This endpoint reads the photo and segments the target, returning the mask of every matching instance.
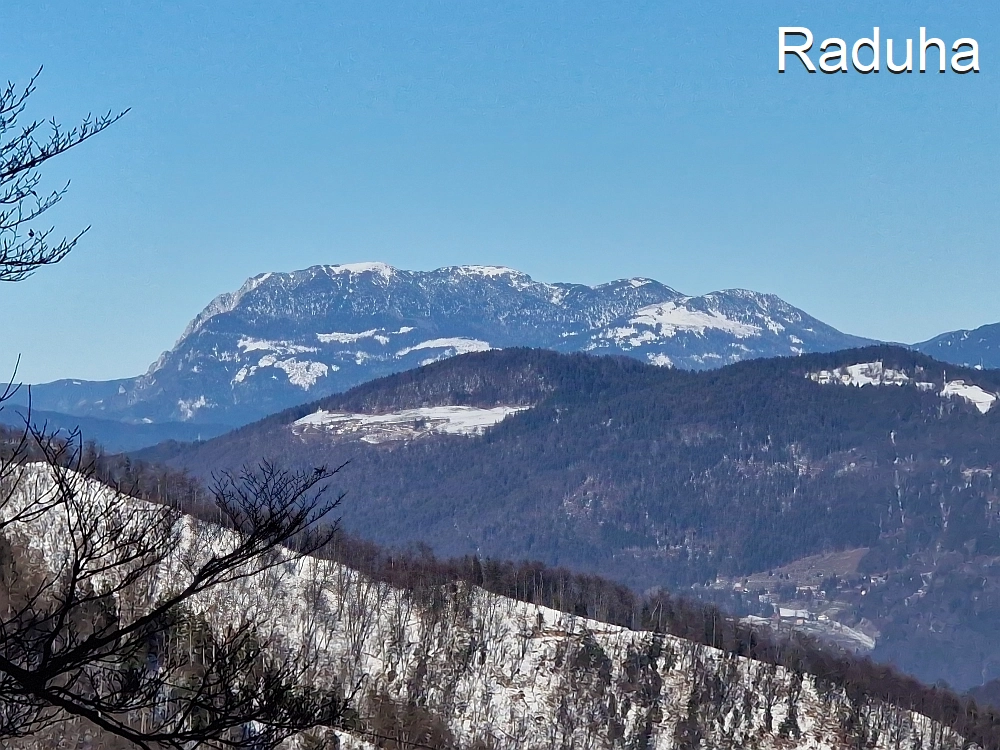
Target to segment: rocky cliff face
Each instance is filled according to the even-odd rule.
[[[843,689],[816,677],[732,655],[671,636],[616,627],[488,593],[463,583],[413,593],[379,583],[336,563],[307,558],[201,596],[193,606],[219,627],[249,617],[290,644],[308,638],[321,646],[321,658],[313,677],[316,683],[352,686],[361,723],[341,737],[346,747],[362,747],[378,733],[397,737],[420,726],[421,743],[440,748],[594,748],[759,748],[956,750],[971,747],[952,731],[920,715],[879,700],[878,696],[848,697]],[[60,521],[43,515],[8,527],[7,534],[41,553],[43,560],[55,559],[63,530]],[[188,549],[166,564],[159,585],[184,585],[187,554],[208,555],[202,534],[225,546],[225,533],[194,520],[185,525]],[[45,491],[44,471],[24,486],[34,492]]]
[[[378,262],[316,267],[290,273],[268,273],[249,279],[238,291],[217,297],[191,322],[172,350],[163,354],[142,377],[105,383],[62,381],[33,388],[35,407],[76,415],[151,422],[177,421],[240,424],[295,404],[307,402],[375,378],[466,352],[520,346],[632,356],[649,363],[702,370],[749,358],[841,349],[866,343],[861,339],[841,333],[771,295],[735,289],[691,298],[651,279],[627,279],[596,286],[540,283],[510,268],[474,266],[449,267],[427,272],[399,270]]]

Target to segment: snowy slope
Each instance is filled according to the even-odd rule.
[[[968,747],[957,735],[919,714],[879,702],[877,698],[849,700],[842,690],[814,678],[665,635],[629,630],[502,597],[462,584],[447,587],[435,601],[373,581],[341,565],[307,558],[199,597],[193,605],[212,623],[231,624],[246,616],[293,644],[308,634],[323,650],[315,681],[363,686],[356,694],[361,718],[372,715],[374,695],[401,705],[418,706],[442,722],[458,746],[509,749],[643,747],[670,750],[693,747],[838,750],[861,746],[875,750],[894,748],[949,750]],[[187,555],[206,556],[231,533],[189,519],[179,554],[166,562],[160,585],[182,585],[189,574],[183,562]],[[9,533],[42,553],[41,559],[58,561],[64,527],[60,519],[43,516],[10,527]],[[109,502],[108,490],[90,485],[95,502]],[[39,470],[33,492],[44,491],[47,473]]]
[[[594,332],[584,350],[599,353],[624,353],[656,364],[694,369],[704,369],[721,366],[750,358],[795,355],[816,351],[828,351],[862,345],[863,340],[842,334],[774,296],[741,289],[735,289],[694,297],[683,297],[642,307],[632,315]]]
[[[749,358],[851,348],[868,342],[841,333],[773,296],[744,290],[728,290],[691,298],[651,279],[626,279],[596,286],[541,283],[514,269],[489,266],[456,266],[424,272],[397,269],[379,262],[315,267],[289,273],[267,273],[248,279],[239,290],[218,296],[190,323],[172,350],[163,354],[143,376],[107,384],[66,380],[33,388],[36,407],[72,414],[130,420],[242,423],[389,374],[468,352],[516,346],[625,355],[660,365],[704,370]]]

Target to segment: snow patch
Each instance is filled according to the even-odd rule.
[[[425,341],[414,346],[405,348],[396,353],[396,357],[402,357],[414,351],[429,349],[453,349],[456,355],[490,350],[494,348],[487,342],[479,340],[459,337],[442,338]]]
[[[550,288],[549,303],[557,305],[561,305],[564,300],[569,294],[569,290],[562,287],[552,286]]]
[[[311,361],[301,361],[293,357],[286,359],[279,359],[276,355],[270,354],[261,358],[256,365],[242,367],[230,381],[234,385],[242,383],[261,369],[273,367],[281,370],[286,373],[289,383],[308,391],[316,383],[319,378],[327,376],[330,372],[337,371],[341,368],[336,364],[330,365],[323,363]]]
[[[646,356],[649,362],[654,365],[664,367],[672,367],[673,365],[672,361],[667,355],[660,353],[655,354],[651,353]]]
[[[305,361],[300,361],[293,357],[288,359],[281,360],[274,355],[267,355],[258,362],[258,368],[273,367],[285,372],[291,384],[308,391],[320,377],[325,377],[331,369],[340,369],[336,365],[332,366],[319,362]]]
[[[317,333],[316,336],[321,343],[335,343],[348,344],[355,343],[363,339],[370,338],[384,345],[388,343],[389,337],[379,333],[379,329],[371,329],[358,333],[345,333],[341,332],[323,333]]]
[[[651,330],[645,330],[640,333],[634,326],[610,328],[602,337],[613,339],[618,344],[624,348],[635,348],[647,343],[651,343],[658,340],[657,334]]]
[[[313,353],[319,350],[315,347],[305,346],[283,341],[272,341],[243,336],[237,341],[237,346],[245,352],[260,351],[268,351],[280,354]]]
[[[988,392],[976,385],[968,384],[963,379],[946,382],[940,394],[944,398],[959,397],[972,404],[983,414],[988,413],[999,397],[995,394]]]
[[[183,420],[189,420],[193,418],[198,410],[210,405],[204,394],[195,399],[186,400],[180,399],[177,403]]]
[[[325,267],[327,272],[332,275],[373,273],[387,279],[397,273],[395,268],[383,262],[360,262],[358,263],[338,264]]]
[[[440,406],[435,407],[425,407],[384,414],[343,413],[319,410],[294,422],[291,429],[296,432],[312,429],[318,429],[338,435],[360,436],[360,440],[370,443],[380,443],[394,440],[409,439],[432,433],[459,435],[481,434],[485,429],[498,423],[510,415],[529,407],[500,406],[487,409],[464,406]]]
[[[534,288],[539,289],[554,289],[549,285],[534,282],[527,274],[512,268],[501,266],[469,265],[467,266],[457,266],[440,269],[448,272],[455,276],[473,277],[481,279],[502,280],[506,282],[514,289],[521,291]]]
[[[463,274],[492,278],[515,275],[523,277],[523,273],[512,268],[501,266],[466,265],[455,267],[456,271]]]
[[[667,338],[673,337],[679,332],[693,332],[703,336],[706,330],[717,330],[742,338],[760,336],[760,327],[729,319],[717,311],[708,312],[690,309],[677,302],[672,302],[650,305],[639,309],[634,317],[629,322],[633,324],[647,325],[659,330],[661,336]]]

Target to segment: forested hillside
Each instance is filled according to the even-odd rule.
[[[193,666],[216,664],[214,643],[233,629],[247,629],[279,663],[303,649],[313,654],[283,695],[297,704],[313,694],[333,695],[337,706],[333,713],[304,720],[305,733],[282,747],[478,748],[554,750],[571,747],[617,750],[640,747],[679,750],[701,747],[785,748],[951,750],[1000,747],[997,713],[943,689],[924,686],[887,668],[815,646],[806,639],[774,639],[768,632],[661,593],[645,598],[600,579],[538,566],[465,559],[440,562],[427,554],[397,555],[337,534],[312,557],[298,558],[287,549],[274,550],[278,564],[264,563],[186,599],[182,616],[170,619],[150,650],[141,678],[175,669],[175,658]],[[13,496],[21,504],[24,491],[43,494],[33,513],[19,513],[0,536],[7,590],[16,597],[57,560],[71,537],[82,541],[81,528],[60,518],[61,508],[45,506],[48,473],[37,465],[25,467],[34,480],[20,484]],[[188,530],[176,538],[178,554],[147,560],[125,555],[115,563],[130,582],[150,563],[158,586],[185,588],[201,566],[223,557],[241,537],[212,523],[166,514]],[[80,512],[122,510],[125,535],[158,507],[63,472],[59,480],[72,482]],[[28,750],[41,746],[123,747],[127,744],[78,717],[4,744]],[[121,482],[159,480],[148,497],[187,505],[193,500],[183,479],[163,472],[138,472],[123,463],[99,461],[99,474]],[[104,718],[126,721],[113,727],[153,727],[180,696],[115,707]],[[252,721],[232,738],[236,747],[273,747]],[[109,678],[133,674],[129,659],[97,663],[92,671]],[[232,684],[212,685],[213,707],[232,706]],[[118,583],[97,574],[92,595]]]
[[[856,576],[876,576],[877,586],[853,579],[845,596],[846,625],[868,619],[880,632],[876,652],[923,676],[966,687],[1000,674],[1000,654],[989,634],[1000,625],[1000,542],[995,471],[1000,464],[1000,409],[988,408],[1000,386],[1000,372],[964,370],[907,350],[875,347],[830,354],[745,362],[715,371],[697,373],[660,369],[629,360],[517,350],[471,354],[384,379],[278,415],[199,445],[166,444],[141,455],[204,474],[265,456],[294,465],[351,461],[345,471],[344,524],[356,534],[390,545],[427,544],[440,553],[530,559],[601,573],[639,589],[706,585],[720,576],[740,577],[833,549],[867,549]],[[455,404],[479,407],[529,406],[475,437],[410,430],[394,441],[332,428],[314,415],[371,414]],[[886,378],[862,387],[837,368],[878,362]]]

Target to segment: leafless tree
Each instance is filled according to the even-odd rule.
[[[53,119],[48,122],[36,119],[21,123],[30,96],[35,90],[40,69],[23,87],[10,82],[0,90],[0,281],[22,281],[40,267],[58,263],[71,251],[88,227],[72,237],[52,238],[53,228],[40,223],[43,215],[64,197],[68,184],[54,190],[42,190],[40,168],[42,164],[87,140],[106,129],[126,114],[128,110],[96,116],[89,115],[77,126],[65,129]]]
[[[337,523],[327,520],[341,498],[330,493],[329,480],[338,470],[286,471],[265,463],[253,470],[219,475],[210,490],[225,524],[213,529],[167,506],[135,500],[121,489],[96,484],[81,461],[83,450],[78,441],[52,436],[28,426],[19,440],[7,440],[0,456],[0,738],[24,737],[67,719],[83,718],[101,730],[148,750],[156,748],[274,748],[288,737],[315,726],[342,726],[347,702],[336,688],[318,688],[307,676],[315,673],[317,655],[306,636],[297,643],[277,637],[244,611],[212,612],[207,603],[213,595],[291,568],[331,540]]]

